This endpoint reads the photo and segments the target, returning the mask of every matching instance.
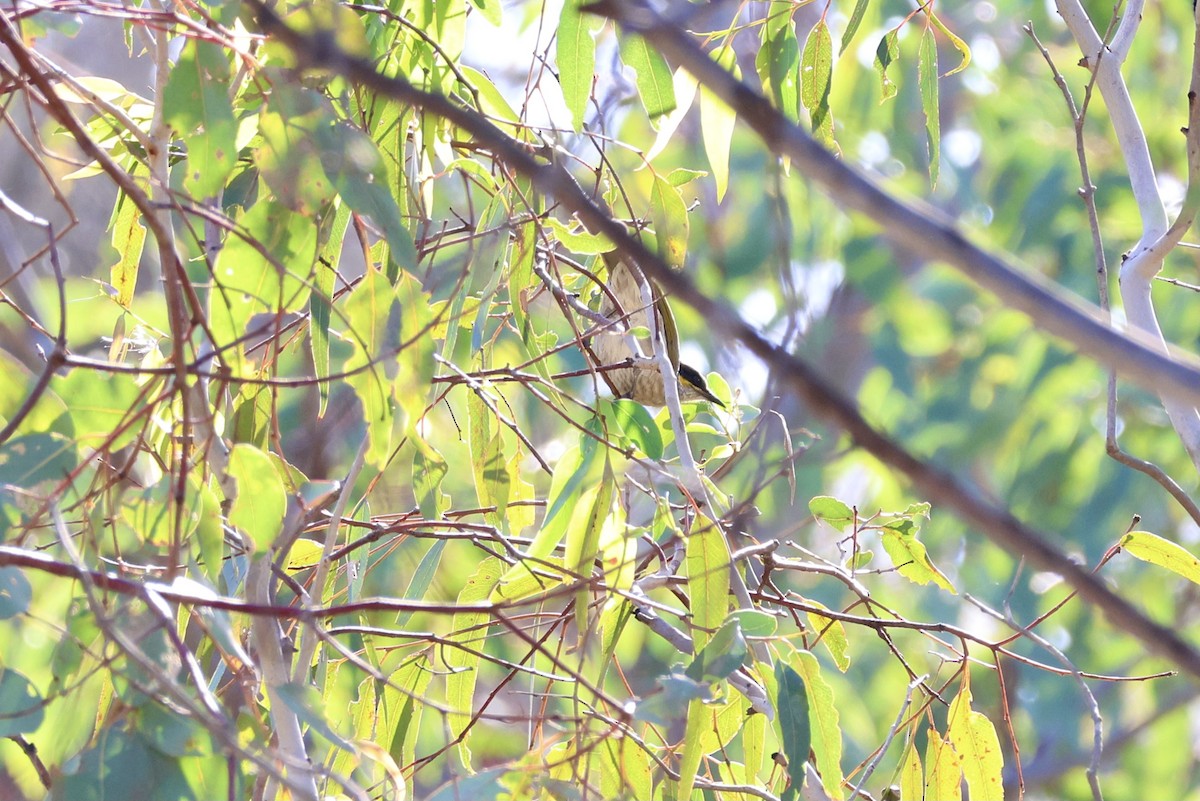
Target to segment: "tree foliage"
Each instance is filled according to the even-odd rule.
[[[14,4],[0,11],[4,172],[0,176],[0,362],[0,727],[3,797],[102,798],[858,798],[1122,797],[1197,794],[1188,708],[1200,675],[1196,630],[1200,369],[1183,348],[1196,340],[1187,234],[1200,204],[1200,78],[1187,50],[1198,28],[1185,3],[1110,7],[1013,3],[682,4],[389,0],[383,3],[229,0],[194,4]],[[636,267],[647,307],[660,286],[672,297],[684,361],[702,366],[719,404],[680,401],[660,321],[625,335],[657,344],[639,369],[662,370],[665,408],[618,397],[589,343],[614,327],[603,279],[616,260]]]

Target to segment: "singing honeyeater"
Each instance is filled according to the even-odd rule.
[[[665,405],[665,394],[661,371],[653,358],[654,350],[647,337],[632,337],[626,332],[631,328],[650,329],[639,281],[634,272],[614,253],[605,253],[604,258],[609,270],[606,285],[611,295],[603,292],[599,311],[616,324],[592,337],[591,348],[597,358],[605,365],[616,364],[632,358],[636,364],[630,367],[607,371],[606,376],[619,397],[628,398],[646,405]],[[648,279],[654,300],[655,320],[669,358],[678,375],[680,401],[706,400],[724,408],[724,404],[709,391],[704,378],[696,369],[679,361],[678,333],[675,320],[665,297],[657,286]],[[619,310],[613,303],[614,296],[620,305]],[[638,353],[633,351],[632,344],[638,345]]]

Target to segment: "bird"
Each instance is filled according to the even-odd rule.
[[[665,388],[649,337],[634,337],[627,330],[639,328],[651,330],[637,274],[615,253],[610,252],[603,255],[609,273],[605,282],[608,292],[601,292],[600,313],[615,324],[591,337],[590,349],[601,365],[611,365],[633,360],[633,366],[605,371],[606,378],[618,397],[627,398],[648,406],[665,406]],[[705,379],[697,369],[679,361],[678,332],[674,316],[661,289],[647,277],[652,292],[656,324],[679,380],[679,396],[681,401],[705,400],[724,409],[724,403],[709,390]]]

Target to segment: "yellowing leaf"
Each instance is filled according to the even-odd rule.
[[[814,630],[833,658],[836,666],[843,673],[849,668],[851,660],[848,651],[848,642],[844,627],[841,621],[826,617],[813,612],[807,612],[809,620]],[[827,609],[822,604],[810,599],[805,599],[808,604],[823,609]]]
[[[958,756],[962,771],[967,783],[971,801],[1003,801],[1004,795],[1002,778],[1003,758],[995,728],[984,714],[971,710],[971,694],[969,688],[964,688],[951,704],[947,720],[947,737]]]
[[[315,540],[304,538],[298,538],[289,549],[286,564],[286,570],[296,570],[315,566],[320,560],[323,550],[323,544]]]
[[[900,795],[901,801],[924,801],[924,775],[918,750],[910,737],[907,755],[901,768],[899,777]],[[915,726],[912,732],[915,733]]]
[[[1200,559],[1179,545],[1146,531],[1134,531],[1124,536],[1120,542],[1120,548],[1136,558],[1163,567],[1195,583],[1200,584]]]
[[[962,771],[959,765],[958,757],[948,741],[942,739],[934,728],[929,729],[926,757],[925,798],[934,801],[961,801],[962,796],[961,789]]]

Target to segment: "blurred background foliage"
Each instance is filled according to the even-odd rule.
[[[962,475],[1092,566],[1132,523],[1197,550],[1200,532],[1157,484],[1105,456],[1106,372],[952,270],[892,246],[874,221],[845,214],[804,180],[804,164],[781,164],[743,127],[733,133],[727,190],[720,201],[694,108],[648,169],[641,169],[655,135],[629,70],[621,67],[611,25],[598,33],[596,80],[582,133],[574,131],[549,63],[556,4],[506,3],[499,27],[485,18],[498,4],[445,3],[465,14],[464,26],[438,28],[433,4],[386,4],[472,74],[485,110],[504,121],[503,103],[571,155],[580,181],[608,195],[618,217],[649,217],[653,179],[681,168],[706,172],[679,187],[689,211],[687,270],[707,293],[722,296],[771,337],[807,358],[856,399],[869,419],[920,456]],[[391,151],[382,118],[416,114],[367,95],[338,76],[308,76],[309,95],[287,82],[288,51],[266,47],[263,71],[235,93],[246,155],[229,171],[220,210],[252,232],[278,234],[267,249],[282,260],[340,256],[345,277],[361,276],[366,261],[401,264],[412,280],[405,292],[433,327],[428,348],[411,354],[413,371],[440,379],[396,387],[393,437],[376,444],[354,491],[354,519],[382,525],[411,513],[503,527],[519,543],[537,531],[515,504],[502,522],[475,487],[471,404],[460,374],[519,365],[575,336],[546,291],[515,295],[506,281],[524,256],[508,237],[532,211],[555,215],[482,154],[459,148],[447,127],[417,114],[414,139]],[[945,24],[970,46],[970,65],[939,81],[941,150],[937,183],[932,187],[916,60],[923,23],[909,3],[868,2],[858,32],[833,63],[830,107],[842,156],[956,219],[975,241],[1004,252],[1082,298],[1097,301],[1096,269],[1070,117],[1047,66],[1022,28],[1029,20],[1080,102],[1088,74],[1051,4],[982,0],[936,7]],[[56,377],[21,431],[51,435],[37,440],[40,474],[10,453],[0,466],[5,542],[54,549],[54,536],[37,490],[75,470],[58,500],[97,566],[159,564],[173,535],[169,507],[180,409],[164,396],[166,379],[77,369]],[[745,533],[843,564],[851,550],[842,533],[808,515],[810,497],[835,495],[867,517],[921,502],[897,476],[813,417],[735,344],[714,340],[704,320],[677,303],[685,359],[721,373],[736,394],[732,415],[691,408],[693,446],[732,503],[756,507]],[[185,717],[169,715],[119,678],[136,669],[92,645],[102,638],[77,589],[66,594],[59,576],[3,571],[29,604],[2,626],[4,668],[26,676],[50,702],[34,736],[42,761],[57,766],[135,752],[159,784],[195,798],[226,769],[216,741]],[[128,364],[165,365],[170,326],[155,269],[142,269],[131,305],[116,304],[106,267],[118,258],[105,224],[116,195],[103,177],[65,178],[72,167],[50,160],[52,182],[38,178],[15,133],[43,136],[55,151],[72,147],[50,121],[11,113],[0,136],[0,187],[36,214],[62,216],[46,186],[61,184],[80,221],[62,239],[71,352],[106,360],[115,337]],[[1109,739],[1102,781],[1110,797],[1198,798],[1195,687],[1180,677],[1133,683],[1093,682]],[[361,382],[336,380],[321,386],[232,385],[219,411],[226,438],[256,446],[310,481],[343,478],[364,430]],[[1030,797],[1088,798],[1089,713],[1071,678],[1006,660],[1004,689]],[[1185,187],[1183,136],[1193,19],[1185,1],[1149,4],[1125,71],[1163,187]],[[396,257],[403,244],[377,215],[365,249],[350,233],[340,255],[329,249],[330,198],[355,191],[328,183],[330,152],[353,153],[354,139],[305,145],[271,138],[270,113],[289,122],[325,113],[367,132],[388,161],[383,167],[419,262]],[[1027,623],[1063,599],[1066,590],[935,507],[920,533],[933,561],[959,589]],[[453,602],[484,555],[476,539],[438,540],[416,532],[383,538],[354,557],[361,574],[339,578],[322,597],[329,602],[386,594]],[[848,773],[884,741],[910,678],[871,630],[847,629],[853,661],[844,674],[816,647],[837,701]],[[154,91],[137,35],[129,62],[120,25],[67,6],[20,20],[60,28],[35,43],[82,75],[108,76],[144,98]],[[595,399],[592,378],[560,378],[548,401],[499,380],[488,387],[501,410],[553,469],[595,417],[568,398]],[[1121,256],[1141,232],[1122,160],[1098,94],[1087,115],[1086,142],[1113,295]],[[876,553],[863,577],[876,601],[912,620],[949,623],[995,638],[1008,631],[958,596],[894,573],[875,532],[863,531],[859,545]],[[1066,605],[1038,629],[1084,671],[1117,675],[1149,674],[1165,667],[1079,602]],[[32,386],[41,338],[13,306],[55,331],[58,287],[40,268],[4,288],[14,302],[2,310],[6,418]],[[1194,494],[1197,475],[1152,392],[1123,385],[1116,422],[1124,448],[1157,463]],[[313,276],[302,271],[279,284],[288,332],[233,369],[238,378],[303,378],[314,374],[314,348],[304,322]],[[1156,567],[1117,557],[1102,574],[1155,618],[1194,638],[1196,592]],[[347,3],[329,19],[357,18],[338,45],[370,54],[405,75],[429,58],[428,43],[373,7]],[[647,695],[680,654],[641,627],[628,624],[614,653],[624,675],[606,677],[614,692]],[[552,476],[495,414],[484,414],[501,443],[509,501],[546,501]],[[619,500],[632,527],[666,542],[677,525],[629,465],[614,454]],[[715,4],[692,30],[722,30],[735,10],[741,27],[730,40],[741,71],[753,84],[762,15],[784,4]],[[319,709],[339,726],[363,699],[362,674],[333,658],[318,665]],[[192,557],[221,553],[217,490],[195,476],[187,488]],[[1160,283],[1154,296],[1168,340],[1192,350],[1200,330],[1191,290]],[[529,746],[504,723],[483,719],[471,737],[477,765],[522,759]],[[892,634],[911,668],[941,687],[958,670],[922,633]],[[355,367],[354,304],[364,285],[335,306],[326,373]],[[999,684],[985,663],[975,670],[974,699],[1002,733],[1009,785],[1015,780]],[[854,600],[841,585],[813,573],[778,579],[781,587],[840,610]],[[839,43],[852,3],[790,7],[800,44],[822,17]],[[353,634],[346,644],[390,673],[418,651]],[[873,60],[882,35],[898,28],[899,59],[888,71],[899,92],[885,102]],[[127,457],[135,439],[143,443],[131,463],[138,487],[122,486],[108,460],[80,463],[90,442]],[[176,230],[193,282],[208,285],[196,217]],[[441,714],[428,713],[409,755],[437,753],[450,741]],[[8,792],[37,795],[28,760],[7,743]],[[418,771],[414,791],[422,798],[454,770],[444,755]],[[1195,250],[1181,248],[1166,262],[1169,276],[1195,284]],[[240,579],[213,559],[199,575],[223,593],[236,593]],[[573,344],[546,358],[546,375],[587,367]],[[217,265],[244,270],[254,251],[229,237]],[[137,733],[96,741],[94,727],[125,715]],[[581,275],[562,269],[564,287],[589,301],[596,290]],[[939,71],[945,76],[962,55],[939,33]],[[520,661],[524,645],[496,637],[488,654]],[[230,26],[246,10],[231,1],[204,7]],[[448,616],[417,615],[408,627],[449,632]],[[427,588],[410,584],[424,558],[440,544]],[[443,68],[426,76],[431,87],[464,93]],[[264,740],[260,716],[244,714],[244,738]],[[893,777],[902,749],[893,746],[876,777]],[[506,671],[485,663],[478,686],[493,687]],[[1021,639],[1012,648],[1045,663],[1054,658]],[[1094,1],[1089,12],[1101,30],[1114,9]],[[171,186],[186,192],[185,160],[175,161]],[[12,238],[30,254],[41,244],[24,228]],[[113,603],[136,624],[145,611],[129,600]],[[362,623],[396,626],[395,614],[363,614]],[[157,641],[143,646],[169,663],[172,649]],[[521,715],[520,699],[505,696],[501,712]],[[230,324],[235,334],[275,301]],[[56,796],[83,791],[69,775]],[[664,411],[655,420],[674,454]],[[532,335],[513,328],[523,310]],[[601,481],[601,460],[585,478]]]

